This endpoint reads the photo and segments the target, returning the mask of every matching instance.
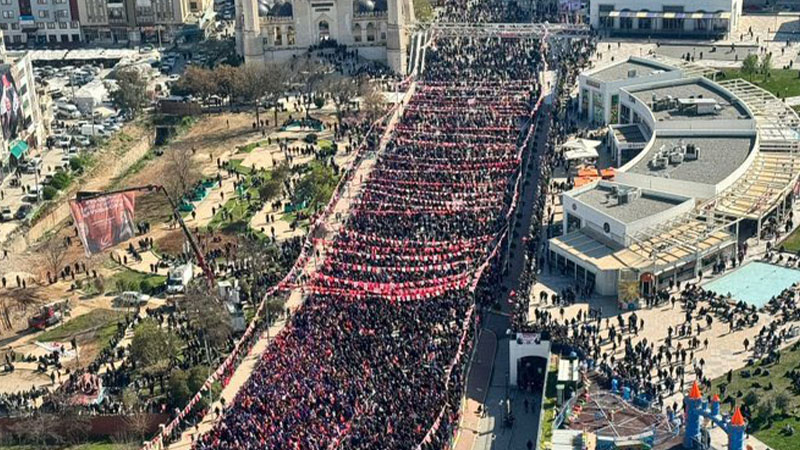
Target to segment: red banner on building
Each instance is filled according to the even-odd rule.
[[[135,236],[134,212],[136,192],[124,192],[83,200],[70,200],[71,213],[78,231],[79,236],[85,248],[87,256],[97,253]]]

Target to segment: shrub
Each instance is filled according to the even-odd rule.
[[[45,186],[42,192],[42,196],[44,200],[52,200],[57,194],[57,189],[51,186]]]
[[[62,171],[57,171],[53,176],[52,181],[50,185],[57,190],[62,190],[69,186],[71,179],[70,175],[66,172]]]
[[[313,133],[309,133],[305,135],[304,140],[306,142],[310,144],[313,144],[317,142],[318,138],[317,134]]]
[[[314,103],[317,108],[317,109],[321,109],[325,104],[326,103],[324,98],[320,96],[314,98]]]

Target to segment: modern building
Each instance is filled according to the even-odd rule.
[[[0,147],[0,173],[4,176],[10,173],[8,169],[33,148],[39,148],[46,140],[46,128],[38,97],[43,93],[37,91],[34,79],[30,56],[27,52],[6,51],[4,45],[0,42],[0,82],[2,82],[2,97],[0,101],[0,122],[2,126],[2,143]]]
[[[602,0],[590,2],[590,25],[598,32],[616,36],[695,38],[723,38],[737,29],[742,10],[742,0],[672,0],[668,2],[661,0]]]
[[[244,58],[246,63],[280,62],[307,51],[309,47],[322,44],[328,41],[346,45],[358,51],[359,56],[369,59],[387,62],[394,70],[401,72],[405,70],[409,37],[405,24],[413,22],[414,16],[411,0],[359,0],[338,2],[325,0],[292,0],[271,2],[267,0],[236,0],[236,44],[238,53]]]
[[[624,87],[643,83],[678,79],[683,76],[682,71],[672,66],[651,59],[632,57],[627,60],[620,61],[612,65],[587,71],[579,75],[579,105],[581,117],[596,125],[603,125],[611,123],[617,123],[618,119],[615,115],[618,110],[619,98],[619,90]]]
[[[717,83],[705,78],[684,76],[681,69],[633,59],[581,75],[581,109],[611,122],[607,141],[617,166],[614,182],[597,181],[563,194],[563,235],[550,239],[547,257],[550,266],[602,295],[617,296],[624,306],[671,283],[689,279],[737,256],[737,243],[751,237],[762,239],[766,223],[776,223],[789,212],[800,169],[800,117],[776,97],[741,79]],[[596,97],[598,108],[588,107],[583,99]],[[587,90],[586,82],[596,82]]]
[[[186,23],[198,20],[209,11],[213,4],[210,0],[70,0],[76,2],[83,33],[87,42],[108,43],[139,43],[144,41],[155,42],[169,42],[178,34]]]
[[[75,0],[0,0],[0,29],[4,33],[6,45],[13,47],[17,47],[37,45],[52,45],[71,46],[82,41],[77,4]]]

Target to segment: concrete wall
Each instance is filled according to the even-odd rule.
[[[509,385],[513,386],[517,386],[517,361],[522,358],[532,356],[544,358],[549,361],[550,353],[550,341],[542,341],[537,344],[530,335],[522,333],[518,333],[516,339],[509,339]]]

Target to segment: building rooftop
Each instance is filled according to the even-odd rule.
[[[612,125],[611,127],[618,142],[623,143],[646,143],[647,141],[639,125],[637,124],[623,124],[621,125]]]
[[[660,195],[651,191],[641,191],[641,195],[634,197],[626,203],[621,203],[612,190],[612,185],[598,184],[592,188],[578,193],[574,197],[587,205],[615,219],[627,224],[660,213],[680,204],[687,200],[664,195]],[[637,189],[626,186],[619,186],[620,190],[631,189]]]
[[[656,71],[665,72],[675,70],[674,68],[666,68],[661,65],[643,60],[635,60],[629,59],[629,60],[608,66],[590,74],[591,78],[604,82],[612,82],[631,78],[631,79],[649,75]]]
[[[709,82],[700,81],[700,79],[684,79],[667,85],[661,84],[656,87],[628,88],[629,92],[649,107],[657,121],[668,120],[689,120],[696,118],[707,120],[712,118],[725,119],[751,119],[750,113],[743,106],[725,91]],[[683,99],[710,99],[716,102],[717,108],[713,113],[699,115],[673,105],[660,107],[654,103],[654,99],[665,100],[670,97],[676,100]]]
[[[674,179],[705,184],[718,184],[743,164],[753,147],[754,143],[754,136],[657,136],[649,149],[633,166],[627,168],[625,172],[657,176],[661,176]],[[698,157],[694,160],[685,160],[678,164],[669,163],[665,167],[658,167],[651,162],[662,151],[669,152],[682,145],[688,146],[693,143],[698,150]]]

